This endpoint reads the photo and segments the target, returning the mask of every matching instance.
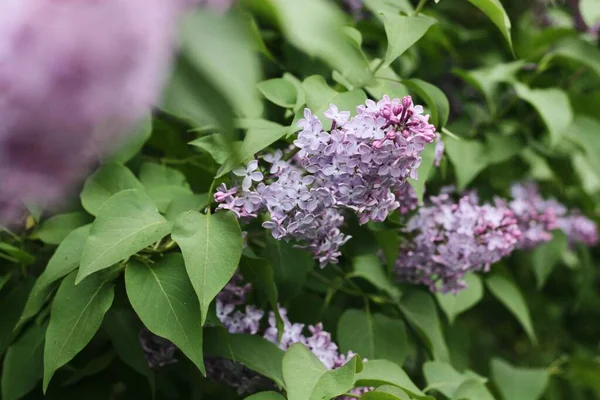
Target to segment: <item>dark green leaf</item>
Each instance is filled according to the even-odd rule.
[[[489,160],[485,147],[481,142],[474,140],[458,140],[452,137],[446,136],[445,141],[445,150],[450,160],[454,166],[454,170],[457,177],[457,183],[460,190],[464,189],[488,164]]]
[[[422,15],[399,15],[396,13],[383,13],[383,21],[386,33],[388,44],[383,66],[388,66],[396,59],[423,37],[430,27],[438,21],[433,18]]]
[[[165,213],[165,217],[170,223],[174,223],[179,216],[184,212],[193,211],[198,211],[206,208],[209,202],[207,193],[202,194],[189,194],[175,197],[169,204]]]
[[[147,114],[137,125],[131,134],[127,135],[126,139],[116,148],[116,152],[109,157],[109,160],[113,162],[123,163],[127,162],[140,152],[146,141],[150,138],[152,131],[152,114]]]
[[[13,287],[10,291],[6,291],[0,298],[0,310],[2,310],[0,329],[0,355],[4,353],[4,352],[12,342],[16,334],[16,326],[22,313],[33,284],[33,280],[27,280],[29,281],[21,282]]]
[[[216,133],[214,134],[206,135],[192,141],[188,144],[202,149],[209,153],[214,160],[219,164],[223,164],[230,156],[230,146],[232,146],[239,152],[242,142],[240,141],[235,141],[228,144],[227,139],[223,134]]]
[[[409,178],[408,183],[412,186],[416,193],[419,203],[422,204],[425,191],[425,187],[428,177],[432,170],[434,166],[435,156],[435,144],[431,143],[425,145],[423,152],[421,154],[421,163],[417,171],[418,175],[418,179],[416,180]]]
[[[66,379],[62,386],[66,386],[73,385],[85,378],[99,373],[107,369],[115,358],[115,354],[113,350],[110,350],[102,354],[97,357],[93,358],[86,364],[80,368],[75,371],[68,379]]]
[[[383,360],[369,360],[363,364],[363,370],[357,374],[356,381],[356,386],[378,386],[386,384],[389,384],[397,386],[409,392],[414,395],[420,396],[424,396],[423,392],[415,385],[401,367],[391,361]]]
[[[55,371],[67,363],[86,346],[93,337],[101,325],[105,312],[109,309],[114,297],[114,286],[99,275],[91,276],[79,285],[75,285],[76,274],[72,273],[62,281],[52,305],[50,321],[46,334],[46,338],[44,350],[44,372],[43,387],[45,392]]]
[[[70,232],[79,227],[87,224],[91,222],[92,218],[88,215],[82,212],[73,212],[75,213],[60,214],[48,219],[42,223],[36,232],[40,239],[43,243],[58,245],[65,239]]]
[[[495,358],[491,362],[491,374],[494,381],[504,400],[537,400],[543,395],[549,381],[550,375],[548,369],[516,368],[501,359]]]
[[[560,261],[563,255],[568,249],[568,245],[567,238],[562,231],[554,231],[552,240],[535,248],[532,253],[532,262],[533,268],[536,278],[538,288],[541,289],[549,276]]]
[[[583,64],[589,68],[600,77],[600,50],[592,44],[579,39],[571,38],[563,41],[553,50],[546,55],[540,63],[542,68],[554,58],[565,58]]]
[[[242,252],[242,240],[241,231],[237,219],[232,212],[220,212],[206,215],[195,212],[187,212],[178,218],[173,228],[172,239],[178,243],[184,256],[186,269],[199,300],[202,315],[200,323],[204,324],[210,303],[221,290],[229,281],[237,269]]]
[[[143,192],[139,190],[127,190],[118,193],[105,202],[98,212],[98,216],[92,225],[81,258],[81,263],[77,278],[77,283],[81,282],[84,278],[97,271],[107,268],[116,263],[127,258],[148,246],[160,240],[170,232],[170,224],[158,212],[152,200]]]
[[[178,253],[170,253],[151,266],[135,261],[128,263],[126,270],[125,278],[127,293],[132,306],[146,327],[155,334],[171,341],[205,374],[202,346],[203,340],[200,307],[193,287],[186,273],[182,255]]]
[[[488,16],[488,17],[498,28],[507,41],[513,52],[513,48],[511,36],[511,22],[500,1],[501,0],[469,0],[469,2],[476,6]]]
[[[467,284],[467,289],[461,290],[458,294],[446,293],[448,294],[436,293],[436,297],[440,306],[450,321],[451,324],[456,317],[460,314],[476,305],[480,301],[483,296],[483,286],[479,277],[473,273],[465,275],[465,280]]]
[[[461,384],[457,389],[454,394],[454,399],[481,400],[495,400],[493,396],[486,387],[484,383],[477,379],[468,379]]]
[[[415,79],[403,80],[402,83],[417,94],[420,98],[424,100],[431,111],[431,123],[435,125],[440,131],[446,124],[449,117],[450,107],[449,102],[444,92],[437,87],[427,82],[414,78]]]
[[[397,301],[400,297],[400,291],[396,285],[392,282],[385,272],[380,258],[375,254],[367,254],[358,256],[353,259],[353,267],[354,271],[348,276],[353,277],[359,277],[365,279],[375,286],[375,287],[388,293],[392,299]]]
[[[15,260],[15,262],[24,265],[29,265],[33,263],[35,259],[32,255],[25,251],[17,247],[7,243],[0,242],[0,252],[4,253],[7,256]]]
[[[338,343],[342,352],[353,351],[370,360],[375,359],[384,359],[392,361],[401,366],[408,355],[408,342],[405,325],[401,319],[393,319],[382,314],[376,314],[372,315],[361,310],[351,309],[345,311],[338,321],[337,333]]]

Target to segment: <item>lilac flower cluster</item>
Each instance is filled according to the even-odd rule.
[[[283,152],[279,150],[262,158],[270,165],[267,180],[259,170],[258,160],[250,161],[246,167],[234,170],[233,174],[240,178],[241,184],[231,189],[222,184],[214,197],[220,203],[219,208],[231,210],[239,217],[256,217],[259,212],[268,211],[271,220],[262,223],[277,239],[296,240],[303,246],[311,250],[322,266],[336,262],[340,254],[339,249],[350,237],[343,234],[339,229],[344,222],[343,210],[350,210],[358,215],[360,223],[385,220],[389,213],[401,206],[395,194],[407,190],[405,183],[408,177],[416,179],[424,144],[433,142],[436,136],[435,127],[428,123],[429,115],[423,115],[423,107],[414,105],[409,95],[401,100],[385,97],[378,102],[367,100],[366,105],[357,106],[357,115],[351,119],[349,111],[340,111],[333,103],[325,113],[325,117],[333,122],[331,132],[324,131],[322,122],[307,109],[298,124],[301,129],[294,143],[297,154],[289,161],[284,160]]]
[[[146,361],[151,368],[158,368],[175,363],[178,361],[175,355],[177,348],[173,343],[168,340],[154,334],[144,327],[140,332],[138,339],[146,357]]]
[[[396,272],[400,279],[411,283],[427,285],[431,291],[452,292],[456,293],[465,287],[464,276],[468,271],[487,271],[491,265],[511,253],[517,244],[521,235],[513,212],[501,204],[493,205],[478,205],[477,196],[470,194],[463,196],[457,203],[453,202],[450,194],[443,192],[440,196],[430,198],[430,204],[419,209],[417,214],[408,221],[406,232],[415,235],[413,239],[401,245],[399,257],[396,262]]]

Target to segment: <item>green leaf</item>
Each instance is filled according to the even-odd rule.
[[[219,164],[223,164],[231,155],[230,148],[231,145],[238,153],[242,143],[241,141],[234,141],[229,143],[224,135],[219,133],[205,135],[188,143],[209,153],[214,160]]]
[[[409,0],[364,0],[364,4],[371,12],[382,19],[384,14],[398,14],[402,13],[407,14],[411,14],[415,11],[411,4]]]
[[[77,283],[81,282],[84,278],[97,271],[107,268],[116,263],[127,258],[148,246],[160,240],[170,232],[170,224],[159,213],[151,199],[143,192],[139,190],[127,190],[118,193],[105,202],[92,226],[81,257],[81,263],[77,277]]]
[[[387,49],[384,61],[383,66],[388,66],[423,37],[430,27],[438,21],[433,18],[422,15],[399,15],[396,13],[383,13],[383,22],[387,38]]]
[[[115,352],[111,349],[90,360],[84,365],[73,372],[69,378],[65,380],[62,386],[66,386],[73,385],[85,378],[99,373],[107,369],[115,358]]]
[[[436,145],[434,143],[430,143],[425,145],[424,149],[421,155],[421,163],[417,171],[418,177],[417,181],[411,178],[410,177],[408,181],[415,191],[420,205],[423,203],[423,197],[425,192],[425,188],[426,182],[434,166],[435,156],[435,149]]]
[[[354,387],[354,384],[356,373],[361,371],[363,367],[363,363],[358,356],[354,356],[351,360],[347,362],[341,367],[327,371],[319,378],[310,396],[309,400],[316,400],[336,398],[337,396],[342,395]]]
[[[480,277],[473,273],[465,275],[465,280],[467,284],[467,289],[461,290],[458,294],[446,293],[448,294],[436,293],[436,297],[441,308],[447,316],[450,323],[453,323],[455,318],[460,314],[473,307],[480,301],[483,296],[483,287]]]
[[[9,347],[3,362],[2,369],[1,392],[3,400],[16,400],[23,397],[36,387],[43,374],[43,345],[45,337],[46,327],[35,325],[31,325],[16,342]]]
[[[309,271],[313,268],[314,262],[309,253],[301,249],[294,248],[293,245],[284,241],[274,239],[268,232],[267,234],[267,245],[263,256],[268,260],[273,267],[275,278],[280,295],[280,301],[285,302],[295,297],[300,293],[305,282]]]
[[[390,385],[383,385],[372,391],[365,393],[360,399],[367,400],[411,400],[411,397],[403,390],[398,387]]]
[[[277,105],[284,108],[292,108],[296,105],[297,97],[297,89],[289,80],[281,78],[277,78],[264,81],[258,84],[258,88],[260,91],[268,100]]]
[[[150,266],[134,260],[128,263],[125,275],[126,288],[128,297],[135,311],[147,328],[155,334],[171,341],[194,363],[201,372],[205,374],[202,345],[203,341],[200,308],[194,289],[186,273],[183,258],[180,253],[169,253],[158,262]]]
[[[454,394],[454,399],[481,400],[495,400],[493,396],[489,391],[485,385],[481,380],[475,379],[468,379],[461,384],[457,389]]]
[[[400,246],[400,235],[397,229],[388,229],[384,230],[380,230],[373,232],[378,243],[385,257],[387,265],[387,272],[393,271],[397,257],[398,257]],[[399,291],[398,286],[393,286]]]
[[[258,119],[256,120],[248,120],[244,121],[247,129],[246,135],[239,149],[237,156],[228,158],[222,166],[217,174],[217,178],[221,177],[228,173],[240,164],[255,158],[255,154],[263,150],[281,138],[289,132],[289,127],[285,127],[281,125],[267,120]]]
[[[245,398],[245,400],[286,400],[282,395],[276,392],[270,391],[268,392],[263,392],[257,393]]]
[[[557,145],[566,133],[574,118],[573,113],[568,96],[565,92],[557,88],[541,89],[532,89],[527,86],[520,83],[515,83],[514,86],[518,96],[532,105],[536,110],[544,122],[550,134],[550,142],[552,146]]]
[[[571,38],[562,41],[550,52],[540,61],[540,68],[544,68],[553,58],[563,58],[577,62],[586,66],[600,77],[600,50],[592,44],[576,38]]]
[[[464,382],[469,379],[469,375],[460,373],[453,368],[450,364],[439,361],[426,361],[423,366],[423,373],[427,382],[428,388],[436,390],[448,398],[455,398],[454,394],[460,385]]]
[[[60,214],[48,219],[42,223],[36,232],[40,239],[43,243],[58,245],[66,238],[68,234],[77,228],[92,222],[92,218],[88,215],[82,212],[73,212],[75,213]]]
[[[457,179],[457,183],[459,190],[463,190],[488,164],[488,159],[485,146],[481,142],[474,140],[458,140],[452,137],[446,136],[445,141],[445,150],[454,167],[454,169]]]
[[[182,250],[186,269],[198,298],[202,315],[200,324],[204,324],[210,303],[233,276],[238,266],[242,252],[242,240],[241,231],[237,219],[232,212],[220,212],[206,215],[195,212],[188,212],[180,216],[173,227],[172,237]]]
[[[542,396],[549,382],[550,375],[548,369],[518,368],[514,367],[505,361],[494,357],[491,362],[491,374],[494,381],[504,400],[537,400]]]
[[[177,196],[170,202],[165,212],[165,217],[170,223],[174,223],[179,216],[183,212],[203,210],[209,203],[207,192],[203,194],[190,194]]]
[[[252,48],[250,30],[245,21],[234,14],[226,14],[220,15],[205,9],[199,9],[188,14],[181,24],[181,43],[182,49],[191,65],[211,83],[227,100],[235,109],[239,115],[250,117],[258,117],[262,111],[262,104],[258,96],[256,85],[260,79],[260,64],[257,54]],[[205,100],[210,101],[210,97]]]
[[[86,225],[72,231],[60,244],[50,259],[44,271],[37,279],[29,296],[18,324],[22,325],[39,312],[43,305],[55,288],[55,282],[67,275],[79,267],[82,251],[87,240],[91,225]]]
[[[150,138],[152,131],[152,116],[149,112],[137,125],[135,128],[117,148],[116,152],[108,157],[110,162],[125,163],[127,162],[140,152],[146,141]]]
[[[324,116],[325,111],[329,108],[330,104],[334,104],[338,107],[340,111],[350,111],[351,115],[355,115],[356,106],[363,104],[366,100],[366,94],[360,89],[340,93],[329,87],[322,76],[313,75],[305,79],[302,84],[306,97],[306,102],[307,106],[320,120],[325,130],[330,129],[332,121],[328,120]]]
[[[86,346],[93,337],[101,325],[104,315],[111,305],[114,297],[114,286],[99,275],[95,275],[87,279],[79,285],[75,285],[76,274],[72,273],[62,281],[52,305],[50,321],[46,334],[46,339],[44,349],[44,369],[43,388],[45,393],[55,371],[67,363]]]
[[[353,351],[370,360],[375,359],[384,359],[392,361],[401,366],[404,362],[408,354],[408,342],[405,325],[403,321],[399,319],[393,319],[382,314],[373,314],[367,313],[361,310],[349,309],[344,312],[338,321],[337,334],[338,344],[342,352]]]
[[[110,197],[119,192],[129,189],[143,189],[143,186],[128,168],[120,164],[114,163],[108,163],[101,167],[86,180],[80,196],[83,207],[90,214],[96,216],[102,206]]]
[[[399,300],[400,296],[400,291],[398,288],[390,279],[386,274],[383,268],[379,257],[375,254],[366,254],[355,257],[352,262],[354,271],[348,277],[359,277],[365,279],[375,286],[375,287],[388,293],[393,300]]]
[[[2,322],[0,325],[0,354],[1,356],[12,342],[17,333],[16,326],[22,313],[33,284],[33,280],[27,280],[16,285],[9,291],[4,293],[0,298],[0,310],[2,310]]]
[[[510,310],[520,323],[533,343],[535,344],[537,341],[527,306],[524,299],[517,286],[509,279],[500,275],[492,275],[486,279],[485,283],[490,292]]]
[[[512,52],[514,53],[511,36],[511,22],[500,1],[501,0],[468,0],[470,2],[486,14],[491,21],[496,25],[508,43]]]
[[[409,392],[414,395],[420,396],[424,396],[424,394],[411,380],[401,367],[391,361],[383,360],[369,360],[363,364],[363,370],[357,374],[355,385],[357,386],[380,386],[385,384],[389,384],[397,386]]]
[[[293,112],[298,112],[302,106],[306,103],[306,96],[302,87],[302,82],[292,74],[285,72],[282,77],[289,82],[295,87],[296,95],[296,101],[293,108]]]
[[[449,352],[444,339],[438,314],[433,298],[429,294],[419,291],[414,291],[404,295],[399,305],[402,311],[409,322],[417,331],[426,343],[435,360],[449,361]]]
[[[437,87],[427,82],[415,78],[413,79],[403,80],[402,83],[424,100],[431,111],[431,123],[435,125],[440,130],[445,126],[448,120],[450,108],[449,102],[444,92]]]
[[[365,88],[368,93],[374,98],[378,99],[383,97],[384,95],[388,95],[392,98],[397,98],[401,99],[405,96],[409,94],[407,87],[401,83],[402,81],[390,66],[379,68],[375,73],[375,79],[368,84]],[[374,59],[371,64],[371,68],[375,68],[383,60],[379,59]]]
[[[282,368],[288,400],[303,400],[310,399],[314,389],[322,375],[328,370],[321,362],[314,353],[312,353],[303,343],[295,343],[288,349],[283,358]]]
[[[583,151],[585,155],[585,157],[593,167],[592,170],[596,176],[600,177],[600,136],[597,134],[600,129],[600,122],[594,119],[581,115],[577,115],[568,129],[565,137],[576,143]]]
[[[236,334],[230,334],[223,328],[204,328],[205,334],[205,341],[204,348],[207,356],[214,356],[226,358],[240,363],[252,370],[272,380],[280,387],[285,387],[282,369],[282,361],[285,353],[275,345],[264,338],[256,335]]]
[[[557,265],[561,260],[563,255],[568,249],[568,244],[566,235],[561,231],[555,231],[553,234],[552,240],[535,248],[532,253],[532,265],[536,278],[538,289],[541,289],[544,285],[547,279]]]
[[[486,150],[489,160],[489,164],[496,164],[506,162],[519,154],[523,149],[523,144],[517,136],[508,136],[496,134],[486,134]]]
[[[579,6],[581,15],[585,22],[588,27],[592,27],[597,24],[600,20],[600,3],[596,0],[580,0]]]
[[[293,0],[271,0],[282,32],[289,42],[311,56],[318,57],[349,80],[354,86],[359,87],[370,79],[371,75],[365,57],[345,34],[342,28],[345,24],[344,14],[332,4],[324,0],[304,0],[300,2]]]
[[[144,186],[147,194],[154,202],[160,212],[165,212],[172,201],[176,198],[187,195],[193,195],[188,183],[184,174],[178,170],[160,164],[152,163],[143,163],[140,172],[140,180]]]
[[[4,253],[9,257],[13,259],[16,263],[24,265],[29,265],[33,263],[35,259],[32,255],[25,251],[8,243],[0,242],[0,252]]]

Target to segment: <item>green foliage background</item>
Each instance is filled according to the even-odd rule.
[[[600,399],[600,297],[597,248],[568,247],[564,235],[531,252],[518,252],[493,268],[490,274],[468,276],[469,288],[458,295],[433,295],[417,287],[396,285],[376,254],[379,248],[393,262],[400,237],[393,220],[361,227],[351,222],[352,244],[345,247],[341,265],[319,270],[310,256],[286,243],[273,240],[257,225],[250,225],[249,248],[242,253],[241,229],[232,214],[211,213],[212,190],[239,164],[265,148],[288,144],[304,106],[321,116],[331,102],[348,111],[368,98],[413,96],[426,106],[447,147],[440,168],[433,168],[432,148],[424,159],[415,188],[433,194],[444,184],[477,189],[484,198],[507,194],[512,181],[533,177],[543,190],[598,221],[600,181],[600,48],[591,36],[574,30],[566,7],[545,5],[554,25],[542,27],[539,3],[516,0],[439,0],[412,4],[407,0],[364,0],[366,17],[356,21],[333,2],[321,0],[242,0],[225,16],[198,9],[181,26],[181,51],[161,104],[141,124],[126,147],[103,162],[82,186],[80,196],[56,216],[33,210],[22,230],[0,232],[0,354],[2,358],[1,399],[53,399],[240,399],[233,389],[203,378],[205,355],[233,358],[276,382],[285,392],[256,394],[249,399],[328,399],[355,386],[380,386],[362,399],[464,399],[475,400]],[[357,358],[336,372],[327,372],[304,346],[295,345],[285,354],[259,338],[226,334],[214,325],[216,317],[210,303],[239,266],[252,274],[257,290],[255,301],[266,309],[285,304],[293,321],[311,323],[322,321],[343,352],[351,349],[370,360],[363,365]],[[180,362],[156,371],[148,368],[137,338],[142,322],[153,332],[174,342],[181,350]],[[585,0],[584,17],[598,14],[599,5]]]

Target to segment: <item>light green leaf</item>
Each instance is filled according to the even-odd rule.
[[[245,400],[286,400],[282,395],[276,392],[270,391],[268,392],[263,392],[257,393],[245,398]]]
[[[419,291],[414,291],[404,295],[400,303],[400,308],[409,322],[417,331],[426,343],[435,360],[449,361],[449,352],[443,334],[437,310],[433,299],[429,294]]]
[[[127,190],[116,194],[104,203],[90,229],[89,235],[83,250],[80,267],[77,277],[77,283],[81,282],[87,276],[127,258],[148,246],[160,240],[170,232],[171,228],[169,223],[159,213],[151,199],[140,190]]]
[[[133,131],[128,135],[126,137],[124,141],[118,145],[115,152],[107,159],[112,162],[123,163],[127,162],[140,152],[146,141],[150,138],[152,131],[152,116],[149,112],[137,125]]]
[[[422,15],[399,15],[396,13],[383,13],[383,23],[385,28],[388,44],[383,66],[388,66],[396,59],[423,37],[430,27],[437,22],[434,18]]]
[[[375,99],[379,99],[386,95],[390,96],[390,98],[397,98],[401,99],[405,96],[409,94],[407,87],[401,83],[401,80],[391,67],[387,66],[388,67],[382,67],[377,70],[375,74],[375,79],[365,87],[366,91]],[[371,63],[371,68],[375,68],[382,61],[379,59],[374,59]]]
[[[458,294],[446,293],[448,294],[436,293],[436,297],[440,306],[449,319],[450,323],[460,314],[476,305],[480,301],[483,296],[483,287],[480,277],[473,273],[465,275],[465,280],[467,284],[467,289],[461,290]]]
[[[327,371],[319,378],[310,396],[309,400],[316,400],[336,398],[337,396],[342,395],[354,387],[355,375],[362,370],[363,364],[358,356],[354,356],[351,360],[347,362],[341,367]]]
[[[277,78],[264,81],[258,84],[258,88],[260,91],[268,100],[277,105],[284,108],[292,108],[295,106],[297,99],[297,89],[289,80],[281,78]]]
[[[239,152],[242,142],[240,141],[234,141],[230,143],[227,142],[228,139],[222,134],[216,133],[200,137],[188,143],[191,145],[199,148],[208,152],[211,156],[218,164],[222,164],[231,156],[230,147],[231,146]]]
[[[418,177],[417,181],[411,178],[408,179],[408,183],[412,186],[416,193],[417,199],[418,197],[419,204],[423,204],[423,198],[425,191],[425,186],[428,178],[434,166],[435,156],[435,149],[436,145],[434,143],[425,144],[424,150],[421,154],[421,163],[417,171]]]
[[[22,325],[39,312],[43,305],[55,288],[55,282],[67,275],[79,267],[82,251],[87,240],[91,225],[87,225],[76,229],[67,235],[58,247],[50,259],[44,271],[37,279],[29,296],[22,314],[19,321],[19,325]]]
[[[260,79],[260,63],[256,53],[252,48],[250,31],[245,21],[234,14],[226,14],[220,15],[205,9],[197,9],[182,20],[181,28],[181,45],[187,59],[199,73],[206,77],[207,81],[221,93],[236,110],[238,114],[248,117],[258,117],[262,111],[262,105],[255,86]]]
[[[303,400],[310,399],[314,389],[322,375],[328,370],[316,356],[303,343],[295,343],[288,349],[283,358],[282,368],[288,400]]]
[[[520,323],[533,343],[535,344],[537,341],[531,320],[528,308],[523,297],[518,288],[511,280],[503,276],[497,275],[492,275],[486,279],[485,283],[492,294],[499,300],[510,310]]]
[[[383,360],[369,360],[363,364],[363,370],[357,374],[355,385],[358,386],[380,386],[385,384],[389,384],[397,386],[409,392],[414,395],[420,396],[424,396],[424,394],[411,380],[401,367],[391,361]]]
[[[537,400],[542,396],[549,382],[550,375],[548,369],[516,368],[505,361],[495,357],[491,362],[491,374],[494,381],[504,400]]]
[[[370,360],[375,359],[384,359],[392,361],[401,366],[405,360],[408,354],[408,341],[404,322],[400,319],[393,319],[382,314],[373,314],[367,313],[361,310],[349,309],[344,312],[338,321],[337,334],[338,344],[342,352],[353,351]]]
[[[345,24],[344,16],[341,11],[327,1],[323,0],[304,0],[300,2],[293,0],[271,0],[281,28],[284,35],[289,42],[311,56],[318,57],[333,68],[337,70],[355,86],[360,87],[370,79],[371,75],[365,58],[352,42],[350,38],[345,35],[342,28]]]
[[[600,130],[600,122],[594,119],[581,115],[577,115],[568,129],[565,137],[576,143],[583,151],[589,163],[593,166],[592,170],[600,179],[600,135],[597,134]]]
[[[481,400],[495,400],[493,396],[487,388],[484,383],[477,379],[468,379],[461,384],[457,389],[454,394],[454,399]]]
[[[75,286],[76,273],[72,273],[62,281],[52,305],[50,321],[46,334],[44,350],[44,369],[43,388],[45,392],[55,371],[67,363],[86,346],[93,337],[101,325],[104,315],[111,305],[114,297],[114,289],[113,284],[106,281],[104,277],[97,275],[90,277],[80,284]]]
[[[372,11],[372,13],[382,19],[384,14],[398,14],[402,13],[406,14],[410,14],[414,12],[414,9],[411,4],[409,0],[364,0],[364,3],[367,8]]]
[[[596,0],[581,0],[579,5],[581,14],[587,26],[591,28],[599,22],[600,22],[600,3]]]
[[[205,334],[205,341],[204,348],[207,356],[216,356],[226,358],[240,363],[252,370],[272,380],[281,387],[285,387],[282,369],[282,361],[285,353],[275,345],[264,338],[256,335],[236,334],[230,334],[223,328],[204,328]]]
[[[523,144],[517,136],[508,136],[497,134],[488,134],[486,137],[486,151],[490,164],[496,164],[508,161],[520,153],[523,149]]]
[[[15,263],[24,265],[28,265],[32,264],[35,260],[34,256],[33,256],[26,251],[20,248],[4,242],[0,242],[0,252],[13,259]],[[13,262],[13,260],[10,261]]]
[[[91,222],[92,218],[88,215],[82,212],[73,212],[75,213],[60,214],[52,217],[42,223],[36,232],[41,241],[48,244],[58,245],[65,239],[70,232],[79,227],[87,224]]]
[[[392,282],[385,272],[380,258],[375,254],[366,254],[355,257],[352,262],[354,271],[348,277],[359,277],[365,279],[375,286],[375,287],[388,293],[392,299],[397,300],[400,298],[400,291],[396,285]]]
[[[200,324],[204,324],[210,303],[233,276],[238,266],[242,251],[242,240],[241,231],[237,219],[232,212],[220,212],[206,215],[195,212],[188,212],[180,216],[173,227],[172,237],[182,250],[186,269],[198,298],[202,315]]]
[[[487,166],[489,161],[485,147],[481,142],[474,140],[458,140],[452,137],[446,136],[445,141],[445,151],[453,165],[457,179],[457,183],[459,190],[466,188],[469,183]]]
[[[237,157],[229,157],[217,173],[217,178],[221,177],[228,173],[240,164],[255,158],[255,154],[263,150],[281,138],[288,133],[290,128],[267,120],[257,119],[259,120],[247,120],[243,121],[247,130],[246,135],[239,149]]]
[[[501,0],[468,0],[470,2],[486,14],[491,21],[497,26],[508,43],[514,53],[511,36],[511,22],[500,1]]]
[[[18,340],[9,347],[3,362],[2,369],[1,392],[3,400],[19,400],[36,387],[43,374],[43,345],[45,337],[46,327],[39,326],[34,324],[29,327]]]
[[[143,189],[143,186],[128,168],[120,164],[114,163],[109,163],[102,166],[86,180],[80,196],[83,208],[89,213],[96,216],[102,205],[113,195],[121,191],[129,189]]]
[[[577,38],[572,38],[561,41],[558,46],[547,54],[540,62],[540,68],[543,68],[555,58],[563,58],[577,62],[586,66],[600,77],[600,50],[594,45]]]
[[[313,268],[314,262],[309,253],[301,249],[294,248],[293,245],[284,241],[274,239],[268,232],[267,234],[267,245],[263,256],[268,260],[273,267],[275,278],[280,295],[280,301],[285,302],[293,298],[300,293],[305,282],[309,271]]]
[[[532,265],[536,278],[538,289],[541,289],[556,266],[561,260],[563,255],[568,249],[568,244],[566,235],[561,231],[554,231],[553,234],[552,240],[535,248],[532,253]]]
[[[356,106],[363,104],[366,100],[366,94],[360,89],[340,93],[329,87],[322,76],[313,75],[305,79],[302,84],[306,97],[306,102],[307,106],[320,120],[325,130],[331,129],[331,121],[325,118],[324,114],[331,104],[335,104],[340,111],[350,111],[352,116],[356,114]]]
[[[470,377],[466,374],[462,374],[455,370],[450,364],[439,361],[426,361],[423,366],[423,373],[429,388],[437,391],[449,398],[455,398],[454,395],[459,386]]]
[[[165,213],[165,217],[170,223],[174,223],[179,216],[183,212],[203,210],[209,203],[207,192],[202,194],[191,194],[179,196],[173,199],[169,204]]]
[[[295,87],[296,93],[296,101],[292,111],[298,112],[302,106],[306,103],[306,96],[302,87],[302,82],[292,74],[285,72],[282,77],[289,82]]]
[[[515,83],[514,86],[518,96],[532,105],[540,115],[546,126],[550,134],[550,142],[553,146],[557,145],[566,133],[574,118],[572,109],[567,94],[563,91],[557,88],[541,89],[532,89],[525,85],[520,83]]]
[[[403,390],[398,387],[390,385],[384,385],[379,387],[373,391],[365,393],[360,399],[367,400],[411,400],[411,397]]]
[[[201,324],[200,306],[193,288],[186,273],[183,258],[180,253],[169,253],[151,267],[135,260],[128,263],[125,275],[126,291],[132,306],[146,327],[155,334],[171,341],[192,361],[201,372],[205,375],[205,370],[203,358],[203,334]]]
[[[165,212],[172,200],[178,197],[193,194],[191,190],[184,174],[178,170],[159,164],[147,162],[141,165],[140,175],[140,179],[148,195],[154,202],[157,206],[160,212]]]
[[[424,100],[431,111],[431,123],[434,124],[439,131],[445,126],[448,120],[450,108],[449,102],[444,92],[437,87],[427,82],[415,78],[413,79],[403,80],[402,83]]]

